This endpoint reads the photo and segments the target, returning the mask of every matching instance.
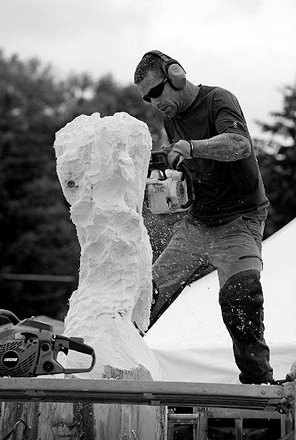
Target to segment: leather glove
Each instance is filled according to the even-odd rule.
[[[183,140],[179,140],[179,141],[172,145],[169,150],[167,154],[169,164],[171,168],[179,170],[178,169],[178,168],[181,162],[185,159],[191,159],[192,157],[192,145],[189,141]]]
[[[192,146],[191,142],[184,140],[179,140],[179,141],[175,143],[172,150],[178,153],[186,159],[190,159],[193,157],[192,154]]]

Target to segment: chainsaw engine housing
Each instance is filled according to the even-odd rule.
[[[41,375],[64,373],[66,374],[86,372],[91,371],[95,363],[95,354],[93,349],[84,343],[82,338],[71,338],[61,335],[55,335],[52,326],[46,323],[41,322],[31,318],[14,324],[10,321],[0,326],[0,377],[35,377]],[[70,350],[74,350],[92,357],[91,365],[88,368],[66,369],[57,361],[58,352],[63,352],[66,356]],[[1,310],[0,315],[2,318],[5,311]]]

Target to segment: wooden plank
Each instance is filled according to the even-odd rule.
[[[294,424],[293,415],[290,411],[290,413],[283,415],[281,416],[283,416],[281,424],[281,438],[283,437],[294,430]]]
[[[268,412],[270,411],[251,410],[224,408],[208,408],[207,415],[208,418],[212,419],[212,418],[216,419],[217,418],[221,419],[225,418],[227,419],[231,418],[235,419],[239,418],[248,419],[274,419],[285,420],[286,415],[282,414],[277,411]],[[168,420],[174,423],[183,424],[197,424],[198,415],[197,413],[187,414],[175,413],[177,414],[168,414]]]
[[[202,383],[170,382],[149,381],[111,380],[46,379],[34,378],[30,379],[24,378],[1,378],[0,383],[0,401],[32,401],[57,402],[81,402],[135,404],[144,405],[191,406],[247,409],[275,411],[283,399],[291,400],[294,387],[292,383],[287,387],[283,386],[255,385],[214,384]]]
[[[282,414],[277,411],[257,410],[240,409],[218,408],[211,408],[208,412],[208,418],[233,418],[254,419],[280,419],[285,418],[286,414]]]
[[[288,434],[280,439],[281,440],[294,440],[296,437],[296,431],[295,431],[288,433]]]
[[[201,411],[203,411],[207,412],[207,408],[203,409],[196,407],[194,407],[192,416],[197,416],[196,422],[197,423],[193,424],[193,440],[200,440],[204,440],[204,435],[202,437],[202,439],[199,438],[200,430],[200,426],[201,416],[200,418]],[[205,432],[207,429],[207,421],[206,423]],[[205,434],[206,433],[203,433],[201,434]]]
[[[207,437],[208,425],[208,409],[206,408],[200,408],[198,409],[199,419],[199,423],[197,426],[196,435],[195,439],[198,440],[207,440],[208,436]]]
[[[24,281],[34,281],[41,282],[39,281],[48,282],[60,282],[73,283],[77,281],[77,278],[73,276],[59,275],[52,275],[30,274],[26,274],[6,273],[2,273],[1,275],[0,273],[0,278],[8,280],[17,281],[19,280]]]
[[[241,418],[237,418],[233,421],[235,421],[235,439],[238,440],[243,440],[243,419]]]

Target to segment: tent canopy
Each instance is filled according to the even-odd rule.
[[[232,342],[222,320],[218,298],[219,287],[216,270],[186,287],[182,293],[165,312],[148,332],[145,338],[148,345],[154,352],[161,366],[165,380],[174,381],[185,381],[219,383],[238,383],[238,369],[235,364],[232,349]],[[264,266],[261,278],[264,295],[265,339],[271,350],[271,365],[273,366],[275,379],[284,379],[296,357],[296,218],[286,226],[263,242],[263,260]]]

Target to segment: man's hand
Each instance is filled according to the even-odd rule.
[[[184,140],[180,140],[174,144],[173,149],[176,153],[178,153],[186,159],[190,159],[193,157],[192,154],[192,146],[191,142]]]
[[[191,143],[185,140],[179,140],[179,141],[172,145],[170,147],[167,154],[168,160],[170,167],[177,170],[181,162],[185,159],[191,159],[192,157],[192,147]]]

